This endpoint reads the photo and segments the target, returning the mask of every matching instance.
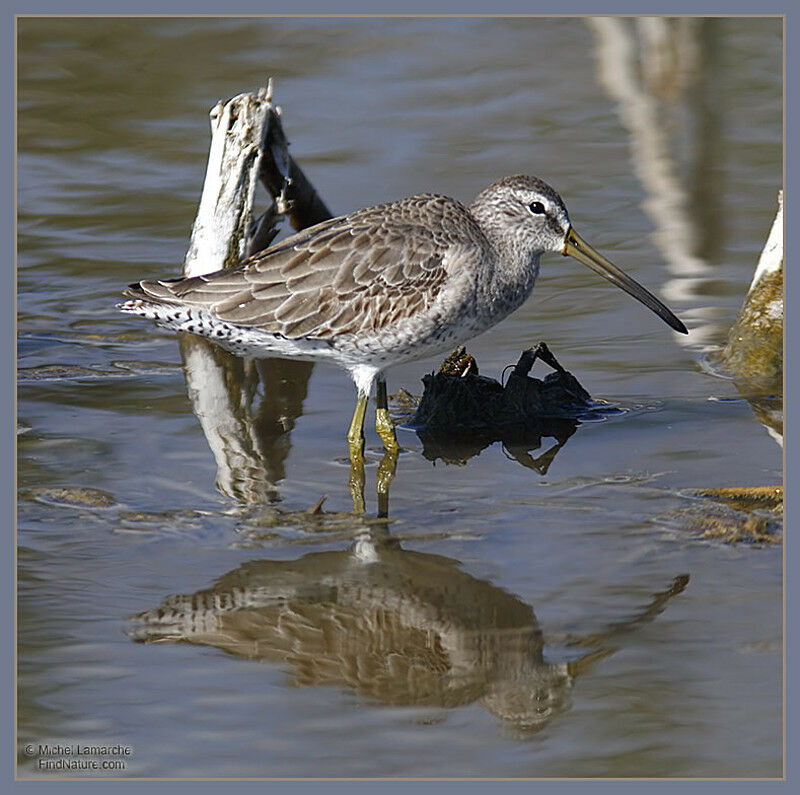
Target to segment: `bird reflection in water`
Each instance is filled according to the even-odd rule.
[[[545,660],[545,638],[531,607],[495,585],[462,571],[458,560],[404,549],[389,534],[385,523],[364,516],[365,468],[351,462],[349,482],[355,513],[348,530],[341,527],[347,516],[331,516],[353,541],[347,550],[310,553],[294,561],[254,560],[222,576],[210,589],[169,598],[160,606],[137,615],[129,632],[137,642],[182,642],[215,647],[242,658],[287,665],[295,685],[331,685],[348,688],[381,704],[450,708],[477,702],[521,735],[536,732],[569,706],[573,682],[601,659],[615,653],[620,636],[653,618],[684,588],[689,577],[679,577],[632,618],[585,637],[548,639],[575,652],[556,662]],[[218,463],[217,485],[222,493],[250,506],[279,500],[278,484],[284,477],[291,432],[302,411],[313,364],[277,359],[245,360],[228,353],[207,341],[182,334],[181,345],[189,397]],[[579,423],[574,420],[558,418],[529,427],[527,435],[500,440],[518,462],[544,473]],[[425,458],[464,462],[497,439],[491,438],[446,438],[419,431]],[[377,471],[377,520],[389,516],[389,489],[397,464],[397,452],[386,451]],[[529,454],[551,435],[557,441],[536,459]],[[314,520],[326,518],[314,510]]]
[[[160,606],[135,616],[129,632],[134,641],[185,643],[215,647],[240,658],[283,665],[290,670],[294,686],[331,685],[352,690],[371,701],[384,705],[450,708],[477,702],[522,736],[536,732],[569,707],[574,679],[588,672],[596,662],[616,652],[622,635],[655,618],[688,583],[688,576],[678,577],[631,618],[584,637],[546,639],[531,607],[499,587],[464,572],[456,560],[437,555],[406,550],[382,530],[374,528],[345,550],[310,553],[294,561],[253,560],[219,578],[211,588],[166,599]],[[554,641],[578,652],[556,663],[545,658],[545,643]]]

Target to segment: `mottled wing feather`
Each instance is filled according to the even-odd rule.
[[[221,320],[241,326],[255,327],[290,338],[310,337],[328,339],[345,333],[374,332],[398,321],[404,315],[422,311],[433,302],[448,278],[446,252],[450,245],[473,242],[480,233],[467,210],[453,200],[438,196],[419,196],[327,221],[293,236],[233,268],[198,277],[163,281],[145,281],[133,287],[127,294],[163,303],[205,308]]]

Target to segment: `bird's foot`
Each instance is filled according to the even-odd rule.
[[[383,443],[384,447],[387,452],[396,456],[400,449],[397,439],[394,424],[391,419],[387,409],[379,407],[376,411],[376,420],[375,424],[376,430]]]

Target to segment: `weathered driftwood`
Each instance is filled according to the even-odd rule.
[[[332,214],[304,173],[288,153],[288,143],[283,130],[280,118],[280,107],[269,106],[264,147],[269,156],[263,158],[260,171],[260,180],[276,201],[275,210],[288,214],[291,225],[297,231],[301,230],[331,218]],[[253,253],[265,247],[255,238],[251,244]]]
[[[212,137],[204,186],[183,269],[184,275],[195,276],[232,266],[270,244],[284,215],[288,215],[296,230],[332,217],[329,211],[288,152],[288,143],[281,124],[280,109],[272,104],[272,82],[254,94],[244,93],[216,106],[210,113]],[[217,487],[224,494],[246,504],[277,500],[276,482],[284,477],[283,462],[290,448],[288,436],[301,409],[313,364],[302,362],[240,360],[205,339],[181,333],[180,342],[189,397],[217,462]],[[258,220],[254,220],[259,181],[266,187],[273,203]],[[254,406],[260,380],[270,384],[259,406]]]
[[[210,113],[212,136],[204,186],[183,269],[185,276],[195,276],[235,265],[247,256],[268,246],[277,233],[277,226],[282,216],[288,214],[293,227],[298,230],[330,218],[331,213],[288,152],[288,142],[282,127],[280,109],[272,104],[272,80],[267,88],[261,88],[256,94],[244,93],[216,106]],[[259,180],[273,198],[273,204],[258,220],[254,221],[254,206]]]

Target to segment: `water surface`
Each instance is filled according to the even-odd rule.
[[[27,19],[19,23],[18,482],[19,743],[126,743],[128,776],[777,776],[781,774],[781,545],[726,544],[700,537],[685,489],[780,484],[783,454],[733,384],[702,365],[708,349],[724,343],[771,225],[781,181],[781,33],[779,20],[721,19],[673,24],[680,67],[647,78],[655,52],[630,20],[285,20]],[[554,436],[519,452],[500,444],[438,456],[405,428],[387,523],[375,522],[380,440],[367,428],[367,517],[352,518],[344,437],[355,394],[346,374],[332,367],[266,363],[257,371],[232,357],[199,351],[231,376],[229,424],[213,421],[188,374],[197,346],[114,310],[122,287],[133,279],[178,275],[202,185],[208,144],[207,111],[220,99],[257,87],[273,76],[293,154],[334,213],[430,189],[467,200],[504,173],[534,172],[560,190],[580,234],[667,301],[692,330],[687,340],[573,260],[549,257],[529,303],[469,346],[484,373],[495,377],[526,348],[543,339],[591,393],[626,410],[603,421],[584,423],[560,446]],[[390,370],[389,387],[419,394],[421,377],[439,364],[431,359]],[[21,775],[47,775],[20,749]]]

